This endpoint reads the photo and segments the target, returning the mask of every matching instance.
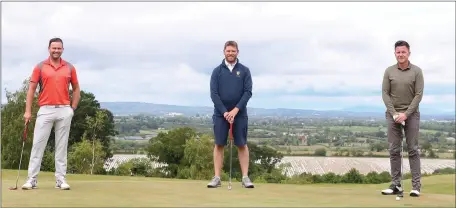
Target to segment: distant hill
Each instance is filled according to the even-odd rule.
[[[347,118],[347,117],[370,118],[384,118],[385,115],[383,107],[375,106],[359,106],[340,110],[331,110],[323,111],[307,109],[293,109],[279,108],[275,109],[255,108],[249,107],[248,110],[250,116],[267,116],[288,117],[286,116],[295,117],[315,117],[330,118],[342,117]],[[166,115],[172,113],[179,113],[187,116],[204,115],[212,115],[213,111],[213,107],[205,106],[184,106],[136,102],[100,102],[102,108],[108,109],[116,115],[134,115],[138,114],[161,115]],[[454,112],[447,113],[441,112],[431,116],[426,109],[422,109],[422,119],[454,119]]]

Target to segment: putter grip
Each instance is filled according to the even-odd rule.
[[[26,141],[27,135],[28,125],[28,121],[25,125],[25,127],[23,133],[23,141]]]
[[[233,123],[230,123],[230,130],[229,128],[230,139],[232,142],[233,138]]]

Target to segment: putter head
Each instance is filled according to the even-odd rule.
[[[404,197],[403,192],[401,192],[396,196],[400,197]]]
[[[15,187],[9,187],[9,190],[17,190],[17,186]]]

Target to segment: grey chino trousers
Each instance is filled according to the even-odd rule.
[[[40,170],[40,169],[43,156],[53,125],[55,129],[55,175],[56,179],[65,179],[67,168],[67,149],[71,123],[74,113],[72,108],[69,106],[60,106],[56,108],[55,106],[41,106],[38,112],[34,130],[33,142],[28,169],[28,179],[36,179]]]
[[[420,190],[421,186],[421,172],[420,155],[420,151],[418,142],[420,122],[420,112],[413,112],[405,121],[405,125],[404,127],[406,140],[408,151],[409,164],[410,166],[412,177],[412,188],[416,190]],[[391,168],[392,184],[396,185],[400,185],[401,175],[401,148],[403,137],[402,129],[402,125],[395,122],[391,114],[387,112],[386,114],[386,118],[388,126],[387,134],[389,146],[390,162]]]

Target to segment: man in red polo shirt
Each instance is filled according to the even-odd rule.
[[[76,70],[73,65],[61,58],[63,51],[63,41],[59,38],[54,38],[49,41],[48,49],[50,56],[45,60],[37,64],[33,71],[30,82],[26,103],[26,107],[24,117],[26,124],[31,118],[31,108],[37,86],[40,85],[38,103],[40,107],[38,112],[34,130],[33,143],[28,169],[28,179],[21,189],[33,189],[37,187],[37,177],[40,170],[43,155],[53,126],[55,130],[55,166],[56,188],[69,191],[70,187],[65,179],[67,168],[67,147],[72,117],[80,99],[80,90]],[[69,88],[70,83],[73,90],[72,101],[70,101]]]

